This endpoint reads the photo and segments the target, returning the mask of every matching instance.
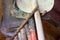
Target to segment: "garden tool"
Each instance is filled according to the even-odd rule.
[[[42,24],[41,20],[41,16],[40,13],[45,14],[45,13],[50,11],[53,7],[54,3],[54,0],[37,0],[39,1],[36,0],[37,7],[38,5],[39,7],[37,11],[36,11],[34,15],[35,19],[37,32],[38,38],[38,40],[45,40],[44,35]]]
[[[34,6],[34,8],[33,7],[31,9],[28,10],[27,11],[28,7],[30,7],[30,5],[29,6],[27,5],[27,1],[24,0],[20,0],[20,1],[23,1],[22,3],[21,2],[17,1],[17,5],[19,7],[19,9],[21,9],[23,11],[28,13],[31,13],[29,17],[27,17],[27,19],[24,21],[24,23],[19,27],[18,30],[16,31],[16,34],[14,36],[16,36],[20,29],[23,28],[24,25],[25,25],[25,24],[29,19],[32,16],[33,13],[35,13],[37,11],[37,9],[40,9],[37,7],[37,5],[36,6]],[[42,12],[42,11],[40,11],[41,13],[45,13],[45,11],[47,12],[47,10],[46,10]],[[40,5],[39,5],[40,4],[40,2],[38,2],[39,4],[38,4],[40,8]],[[35,1],[35,4],[34,5],[36,4],[36,0],[34,0]],[[46,5],[45,3],[44,5]],[[30,12],[30,10],[32,11]],[[26,2],[24,3],[24,2]],[[29,2],[28,3],[29,4]],[[27,8],[25,9],[25,8]],[[31,1],[31,0],[30,0]],[[49,2],[49,1],[48,1]],[[31,2],[30,2],[31,3]],[[46,3],[46,2],[45,2]],[[19,5],[19,6],[18,5]],[[27,7],[26,7],[27,6]],[[43,8],[42,8],[43,9]]]
[[[52,9],[54,4],[54,0],[50,1],[52,0],[38,0],[39,10],[40,8],[39,12],[40,10],[40,14],[41,12],[43,16],[44,14]],[[21,9],[21,6],[18,7]],[[23,7],[22,10],[24,11]],[[26,9],[25,11],[27,12]],[[49,5],[48,6],[48,4],[49,4]]]

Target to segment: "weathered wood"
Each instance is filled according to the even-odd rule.
[[[60,30],[55,27],[55,26],[51,24],[46,20],[42,20],[44,31],[46,33],[54,37],[55,38],[59,37],[60,35]]]

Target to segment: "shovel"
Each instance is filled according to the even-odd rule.
[[[28,13],[31,13],[31,15],[27,18],[27,20],[24,21],[24,23],[18,29],[16,32],[14,36],[16,36],[20,29],[23,28],[24,25],[27,23],[28,20],[29,20],[29,18],[37,11],[37,9],[41,9],[41,10],[38,10],[38,13],[37,14],[39,13],[39,11],[44,14],[45,13],[49,11],[53,8],[53,5],[48,7],[47,7],[47,4],[49,5],[48,3],[50,2],[51,5],[51,2],[54,4],[54,0],[51,0],[51,2],[50,2],[50,0],[47,0],[44,4],[43,1],[45,1],[45,0],[38,0],[38,2],[37,1],[38,5],[36,5],[36,0],[28,0],[26,1],[26,0],[17,0],[17,5],[19,7],[19,9],[21,9],[23,11]],[[45,39],[43,39],[44,38],[44,35],[43,35],[43,28],[42,28],[41,19],[38,19],[41,25],[38,26],[41,27],[42,29],[39,28],[41,30],[37,30],[37,32],[39,33],[39,31],[41,31],[42,32],[42,36],[41,35],[38,34],[39,35],[38,37],[38,40],[45,40]],[[36,20],[37,19],[35,14],[36,28],[38,24],[37,24],[37,20]],[[41,5],[41,2],[42,2],[43,6]],[[39,8],[38,8],[38,5],[39,5]],[[39,37],[40,35],[41,37]],[[47,2],[49,2],[47,3]],[[47,11],[45,12],[45,11]],[[39,15],[38,15],[40,17]],[[49,10],[48,10],[49,9]],[[42,38],[41,37],[42,37]],[[41,38],[41,39],[40,39]]]
[[[41,15],[40,14],[41,12],[43,16],[46,12],[48,12],[52,9],[54,4],[54,0],[36,0],[37,7],[38,5],[39,7],[37,11],[36,11],[34,15],[36,26],[38,38],[38,40],[45,40],[44,35],[43,28],[41,20]]]

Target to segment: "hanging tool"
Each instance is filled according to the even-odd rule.
[[[20,3],[18,7],[19,7],[19,9],[20,9],[28,13],[31,13],[30,16],[26,18],[26,20],[23,23],[22,25],[20,25],[20,27],[18,29],[15,33],[12,39],[17,35],[17,34],[23,27],[26,24],[30,17],[39,9],[38,6],[33,6],[32,8],[31,5],[29,6],[26,5],[29,4],[29,0],[28,3],[26,3],[26,0],[23,0],[23,1],[25,1],[25,3],[24,2],[22,3],[20,2]],[[36,0],[34,0],[34,3],[33,3],[33,0],[32,3],[34,4],[35,3],[36,4]],[[31,9],[29,9],[29,11],[27,10],[28,9],[28,7],[30,8],[31,7]],[[39,4],[40,4],[40,0],[39,0]],[[19,1],[17,2],[17,6]],[[22,0],[20,0],[21,2]],[[39,7],[41,6],[39,5]],[[25,6],[22,5],[25,5]],[[30,1],[31,1],[31,0]],[[44,1],[44,0],[43,0]],[[25,6],[26,6],[26,7]],[[45,7],[45,6],[44,6]],[[50,8],[50,7],[49,8]],[[26,8],[26,9],[25,8]],[[41,8],[40,8],[41,9]],[[43,8],[42,8],[43,9]],[[47,10],[46,11],[47,11]],[[44,13],[44,12],[43,12]],[[39,40],[40,40],[40,39]]]
[[[45,14],[45,13],[50,11],[53,7],[54,3],[54,0],[49,1],[51,0],[36,0],[37,7],[38,6],[39,6],[37,11],[36,11],[34,15],[35,19],[37,32],[38,38],[38,40],[45,40],[44,35],[42,24],[41,20],[41,16],[40,13]],[[48,5],[49,3],[49,7]]]

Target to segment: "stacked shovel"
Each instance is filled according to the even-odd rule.
[[[16,3],[17,7],[24,12],[23,16],[17,15],[19,16],[15,15],[16,18],[23,18],[24,20],[22,23],[17,29],[14,35],[11,39],[11,40],[15,40],[16,35],[18,38],[17,40],[45,40],[43,29],[41,20],[41,16],[40,13],[42,13],[42,17],[46,12],[48,12],[52,9],[54,4],[54,0],[13,0],[15,1],[14,4]],[[13,16],[13,11],[12,14]],[[26,14],[26,15],[25,16],[25,14]]]

